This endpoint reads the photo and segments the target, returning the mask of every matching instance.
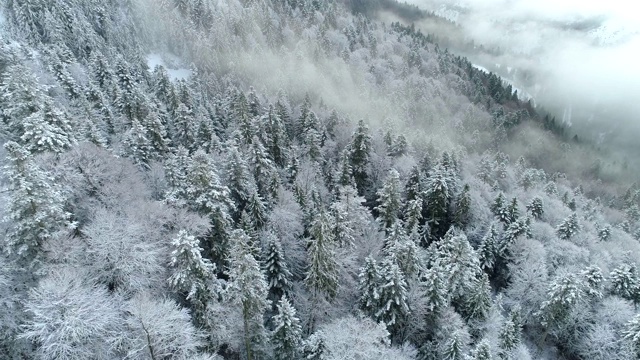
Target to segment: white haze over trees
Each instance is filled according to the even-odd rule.
[[[408,359],[423,360],[550,359],[638,359],[640,354],[640,187],[625,166],[586,140],[572,139],[561,120],[519,95],[515,87],[444,46],[451,43],[397,22],[384,23],[376,19],[374,2],[319,0],[11,0],[0,3],[4,20],[0,34],[0,348],[0,359],[168,359],[251,360]],[[390,17],[405,18],[416,10],[392,1],[378,2]]]
[[[509,79],[514,79],[517,85],[526,89],[542,105],[556,111],[559,117],[574,125],[579,134],[602,140],[608,145],[629,146],[638,151],[636,138],[640,133],[640,105],[636,99],[640,94],[640,70],[636,64],[640,54],[640,9],[638,4],[624,0],[599,1],[561,0],[409,0],[408,2],[446,17],[458,24],[465,38],[485,47],[500,51],[467,53],[472,59]]]

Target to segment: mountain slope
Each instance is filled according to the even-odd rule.
[[[638,285],[637,262],[639,229],[638,188],[618,196],[615,183],[599,180],[617,169],[604,163],[583,165],[595,152],[585,145],[563,139],[561,126],[515,94],[500,78],[441,48],[435,39],[400,23],[386,25],[361,14],[349,14],[342,3],[330,1],[81,1],[12,0],[5,3],[7,32],[0,34],[0,132],[4,146],[2,252],[0,259],[0,358],[42,358],[335,359],[348,357],[368,359],[495,358],[633,358]]]

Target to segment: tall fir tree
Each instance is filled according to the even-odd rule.
[[[277,305],[277,313],[272,320],[275,328],[272,337],[272,341],[274,348],[275,360],[284,360],[297,359],[300,353],[302,342],[302,330],[299,319],[297,318],[295,309],[290,303],[286,296],[283,296]]]
[[[264,315],[269,306],[270,302],[267,298],[268,294],[268,286],[258,262],[252,254],[250,237],[241,230],[235,230],[231,235],[232,250],[230,254],[228,275],[229,279],[229,293],[233,301],[241,308],[243,327],[244,353],[248,360],[266,358],[267,333],[264,327]]]

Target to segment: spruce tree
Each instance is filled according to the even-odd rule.
[[[544,213],[543,204],[542,198],[536,197],[531,200],[531,201],[529,205],[527,205],[527,210],[533,218],[540,219]]]
[[[349,145],[350,153],[349,155],[353,178],[359,195],[364,196],[369,184],[369,167],[371,147],[371,138],[368,127],[367,127],[362,119],[358,123],[355,133],[353,134],[351,144]]]
[[[472,359],[475,360],[492,360],[491,349],[489,343],[485,340],[483,340],[478,343],[472,354]]]
[[[574,212],[559,225],[557,229],[557,233],[560,238],[564,240],[568,240],[575,236],[579,230],[579,225],[576,212]]]
[[[462,192],[458,197],[456,204],[456,210],[454,216],[455,222],[457,226],[462,227],[466,226],[469,220],[469,217],[471,201],[470,194],[469,195],[470,188],[468,184],[465,184]]]
[[[232,250],[230,254],[228,275],[229,279],[229,293],[232,299],[241,309],[243,324],[244,352],[248,360],[265,358],[266,338],[263,317],[269,306],[268,293],[268,285],[257,261],[252,254],[253,250],[250,245],[250,238],[241,230],[235,230],[231,235]]]
[[[309,267],[305,281],[308,287],[313,290],[315,296],[323,296],[330,300],[337,294],[338,286],[338,282],[337,265],[335,255],[333,234],[331,230],[331,220],[325,211],[321,210],[311,225],[310,232],[311,238],[309,239],[308,254]]]
[[[516,324],[510,319],[507,319],[503,324],[501,328],[498,336],[499,342],[499,351],[498,353],[501,359],[510,359],[513,351],[518,345],[520,342],[520,330]]]
[[[206,308],[208,303],[214,296],[211,286],[215,271],[215,265],[211,263],[208,259],[202,257],[202,253],[203,249],[200,247],[199,242],[195,237],[188,234],[185,230],[181,230],[171,244],[173,248],[170,261],[171,273],[169,280],[171,287],[183,295],[190,305],[196,320],[200,324],[204,324]]]
[[[401,329],[408,317],[410,312],[407,300],[407,285],[404,274],[400,268],[392,258],[387,257],[382,263],[380,270],[380,280],[378,292],[379,296],[378,307],[374,315],[376,320],[384,323],[393,334]]]
[[[54,232],[68,224],[69,214],[64,210],[65,200],[64,194],[58,184],[54,182],[51,176],[37,166],[27,150],[11,140],[4,145],[9,163],[4,169],[8,180],[9,201],[7,205],[10,227],[6,236],[7,250],[18,255],[23,259],[30,263],[37,259],[42,249],[43,244],[51,238]]]
[[[375,260],[370,257],[366,257],[364,266],[360,269],[359,280],[359,290],[360,294],[359,305],[362,310],[368,315],[373,317],[378,308],[380,300],[379,288],[380,278],[380,270]]]
[[[49,151],[59,153],[69,148],[74,142],[73,130],[66,114],[54,107],[50,100],[46,100],[43,104],[42,108],[22,120],[22,129],[24,131],[20,137],[20,141],[27,150],[32,153],[40,153]]]
[[[272,337],[272,341],[274,348],[275,360],[285,360],[298,359],[302,342],[301,336],[302,331],[300,321],[296,316],[296,312],[294,307],[290,303],[286,296],[283,296],[277,304],[277,313],[273,318],[274,327],[275,327]]]
[[[286,263],[282,249],[279,241],[273,234],[269,234],[268,242],[264,266],[269,287],[269,291],[272,299],[278,300],[288,293],[291,283],[290,285],[291,274]]]
[[[448,214],[449,204],[452,194],[449,184],[448,175],[446,169],[441,165],[436,165],[430,172],[427,180],[425,194],[425,208],[427,212],[426,218],[430,225],[433,233],[436,237],[441,236],[448,230]]]

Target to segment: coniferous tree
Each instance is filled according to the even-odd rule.
[[[378,306],[374,314],[376,321],[383,322],[390,329],[392,333],[399,331],[404,324],[410,312],[407,300],[407,285],[404,274],[392,258],[386,258],[382,263],[380,270],[380,279],[378,293]]]
[[[547,300],[543,302],[538,313],[542,324],[548,331],[563,323],[575,307],[584,298],[584,291],[579,279],[574,274],[569,274],[558,278],[551,283],[547,295]]]
[[[39,153],[49,151],[59,153],[69,148],[74,142],[73,130],[68,119],[66,114],[54,107],[50,100],[46,100],[43,104],[42,108],[25,118],[22,122],[23,133],[20,137],[20,141],[27,150],[32,153]]]
[[[534,198],[533,198],[531,202],[527,207],[528,212],[530,213],[533,218],[540,219],[544,213],[543,204],[542,198],[536,197]]]
[[[264,358],[266,343],[266,332],[263,322],[263,317],[270,303],[267,299],[268,293],[268,285],[257,261],[252,254],[249,237],[241,230],[235,230],[231,235],[232,249],[229,264],[228,274],[229,278],[229,293],[234,302],[239,305],[242,313],[244,345],[245,354],[248,360]]]
[[[637,276],[635,267],[624,264],[614,269],[610,274],[611,292],[628,300],[631,300],[635,302],[640,302],[640,283]]]
[[[360,120],[352,137],[351,145],[349,145],[350,153],[349,155],[352,173],[359,195],[364,196],[369,184],[369,167],[371,147],[371,138],[368,127],[365,125],[364,120]]]
[[[296,316],[295,308],[291,305],[286,296],[283,296],[277,305],[277,313],[273,319],[275,329],[271,339],[274,346],[274,354],[276,360],[286,360],[298,358],[302,342],[301,335],[302,331],[300,321]]]
[[[213,290],[211,287],[213,278],[215,271],[215,265],[211,263],[208,259],[202,257],[202,253],[203,249],[200,247],[199,242],[195,237],[188,234],[185,230],[181,230],[172,242],[172,250],[170,263],[171,271],[169,282],[172,288],[183,294],[190,305],[197,322],[203,324],[205,320],[205,314],[207,305],[210,300],[214,298]]]
[[[562,239],[567,240],[571,239],[580,230],[576,212],[574,212],[571,216],[567,218],[558,226],[557,231],[558,236]]]
[[[466,318],[478,320],[483,320],[487,315],[491,306],[492,301],[491,298],[491,290],[488,277],[484,272],[478,277],[476,277],[470,287],[469,292],[465,296],[463,300],[462,311]]]
[[[448,295],[447,286],[445,282],[443,270],[441,265],[436,265],[426,270],[423,274],[420,284],[423,297],[426,301],[426,305],[431,314],[434,319],[444,310],[448,304]]]
[[[386,231],[397,221],[401,206],[400,181],[399,175],[396,170],[392,169],[389,173],[383,187],[377,193],[379,206],[375,208],[379,214],[379,221],[382,228]]]
[[[221,265],[223,264],[229,250],[229,239],[231,228],[231,220],[230,213],[235,206],[231,198],[230,191],[227,187],[222,185],[214,165],[207,154],[201,150],[197,150],[189,159],[189,163],[186,168],[184,181],[178,190],[184,192],[184,196],[192,209],[203,215],[208,216],[211,221],[212,226],[205,238],[204,246],[205,256]]]
[[[507,319],[503,324],[501,328],[498,336],[499,342],[499,351],[498,353],[501,359],[510,359],[512,351],[517,347],[520,341],[520,330],[516,324],[510,319]]]
[[[153,148],[151,142],[148,137],[147,131],[137,119],[132,120],[131,128],[125,133],[123,141],[124,151],[124,155],[131,157],[134,161],[136,163],[144,167],[147,167],[153,156]]]
[[[483,340],[478,343],[472,354],[472,359],[475,360],[492,360],[490,344],[485,340]]]
[[[456,204],[456,210],[454,216],[456,225],[460,227],[464,227],[468,223],[469,219],[469,215],[471,202],[470,193],[469,195],[470,188],[467,183],[463,188],[462,193],[458,197]]]
[[[36,260],[45,242],[50,239],[54,232],[60,229],[68,223],[69,215],[64,209],[65,199],[64,194],[49,175],[35,164],[33,159],[26,150],[15,142],[7,142],[4,147],[7,152],[9,163],[5,168],[9,184],[8,188],[10,195],[7,207],[9,211],[8,217],[11,221],[10,228],[5,238],[8,250],[15,253],[29,262]]]
[[[321,210],[311,225],[310,233],[311,237],[308,249],[309,267],[306,279],[307,286],[313,290],[316,295],[324,295],[327,299],[331,299],[336,295],[338,287],[338,280],[337,267],[334,249],[334,240],[331,228],[331,220],[325,211]]]
[[[271,296],[274,300],[278,300],[288,293],[290,285],[291,274],[285,261],[284,255],[279,240],[272,234],[270,234],[265,257],[265,269],[270,292]]]
[[[437,237],[443,235],[448,229],[448,214],[449,204],[452,194],[449,185],[448,175],[446,170],[442,165],[438,165],[430,171],[426,186],[425,197],[427,214],[426,218],[430,225],[432,230],[432,234]]]
[[[459,331],[455,331],[450,337],[444,345],[442,353],[442,360],[462,360],[465,358],[464,349],[464,345],[460,335]]]
[[[375,260],[370,257],[366,257],[364,266],[360,269],[359,280],[359,289],[360,295],[359,304],[361,309],[369,316],[374,316],[380,301],[379,287],[380,279],[380,270]]]
[[[235,145],[230,145],[226,165],[227,178],[228,186],[231,192],[231,197],[236,206],[234,218],[237,220],[242,211],[247,205],[254,191],[255,184],[246,161],[243,156]]]
[[[323,298],[331,301],[337,294],[339,281],[338,274],[338,266],[335,255],[331,220],[325,211],[320,210],[311,225],[310,231],[311,238],[309,239],[307,251],[308,255],[308,268],[305,283],[312,293],[314,303]],[[309,325],[310,332],[313,331],[315,324],[315,314],[312,309]]]
[[[490,273],[492,273],[497,260],[496,257],[499,256],[499,236],[495,224],[492,223],[486,234],[483,238],[479,249],[478,250],[480,263],[483,269],[487,270]]]

